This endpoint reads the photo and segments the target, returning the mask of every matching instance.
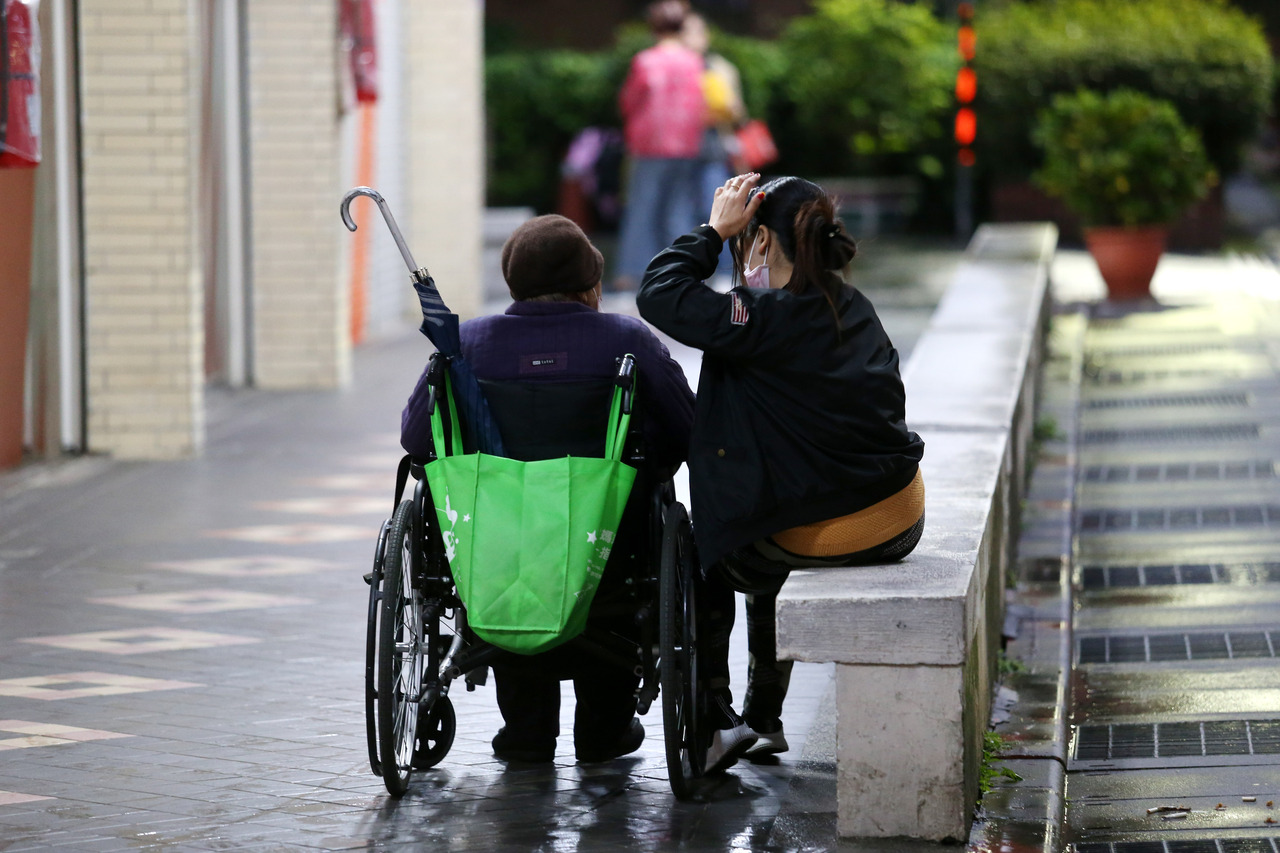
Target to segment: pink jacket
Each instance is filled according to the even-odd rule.
[[[624,135],[627,148],[632,156],[659,158],[693,158],[698,156],[704,129],[706,108],[701,82],[703,62],[699,54],[679,46],[655,46],[641,52],[634,57],[619,97],[619,104],[624,123]]]

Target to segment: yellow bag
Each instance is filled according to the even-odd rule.
[[[712,69],[707,69],[702,76],[702,87],[708,112],[709,124],[731,124],[734,120],[734,105],[735,99],[730,82],[723,75]]]

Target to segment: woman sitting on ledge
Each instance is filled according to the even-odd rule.
[[[704,351],[689,458],[691,500],[699,552],[708,583],[707,686],[729,706],[727,649],[734,611],[730,587],[747,593],[748,642],[751,656],[741,741],[749,756],[786,751],[780,716],[792,663],[776,661],[774,607],[777,592],[792,568],[878,564],[902,559],[917,546],[924,523],[924,487],[918,470],[924,443],[905,424],[905,398],[897,354],[870,302],[841,275],[857,251],[827,194],[813,182],[793,177],[778,178],[757,189],[758,174],[733,177],[716,192],[709,221],[652,259],[636,299],[642,317],[672,338]],[[706,287],[724,243],[730,241],[737,287],[725,294]],[[742,751],[731,741],[713,751]],[[735,757],[707,756],[726,766]]]

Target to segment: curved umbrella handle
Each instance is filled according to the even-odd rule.
[[[385,200],[379,192],[368,187],[361,186],[348,191],[341,202],[340,211],[343,223],[352,232],[357,231],[357,226],[350,213],[350,204],[358,196],[366,196],[374,200],[381,211],[390,230],[394,241],[411,273],[415,274],[419,272],[419,268],[410,252]]]

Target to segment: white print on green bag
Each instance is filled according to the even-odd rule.
[[[456,553],[457,536],[453,532],[458,522],[458,512],[451,508],[449,496],[446,489],[444,513],[450,523],[450,529],[442,532],[442,538],[444,543],[446,560],[454,561]],[[472,519],[470,513],[462,516],[462,523],[470,523]],[[436,506],[437,515],[442,511]]]
[[[603,542],[591,554],[588,558],[588,563],[587,567],[589,576],[598,581],[602,576],[605,565],[610,554],[615,535],[614,530],[602,529],[598,536],[595,530],[587,532],[587,544],[596,544]]]

